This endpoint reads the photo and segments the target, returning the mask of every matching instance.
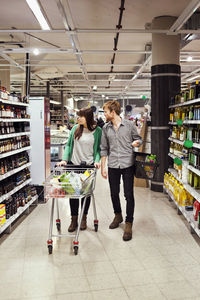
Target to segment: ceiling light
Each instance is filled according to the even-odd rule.
[[[80,99],[81,100],[85,99],[81,96]]]
[[[187,59],[188,62],[193,60],[192,56],[188,56]]]
[[[109,98],[110,97],[106,97],[107,101]]]
[[[35,48],[33,51],[33,54],[37,56],[38,54],[39,56],[40,51],[39,53],[39,49]]]
[[[186,81],[191,81],[197,78],[200,78],[200,74],[198,75],[196,75],[192,77],[187,79]]]
[[[102,98],[106,97],[104,96],[106,95],[102,95]]]
[[[61,103],[57,101],[53,100],[50,100],[51,105],[52,104],[61,105]]]
[[[35,16],[38,21],[40,25],[43,30],[50,30],[50,27],[42,11],[42,9],[40,5],[37,0],[26,0],[27,3]]]
[[[93,87],[93,90],[97,90],[97,86],[95,84]]]

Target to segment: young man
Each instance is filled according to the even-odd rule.
[[[108,123],[105,124],[102,130],[101,147],[101,173],[103,178],[107,179],[106,162],[108,156],[108,176],[112,201],[115,217],[109,227],[111,229],[117,228],[123,220],[119,195],[120,189],[120,179],[122,175],[124,189],[124,193],[126,200],[126,222],[123,236],[123,240],[128,242],[132,237],[132,227],[134,211],[134,197],[133,192],[134,170],[133,163],[134,165],[134,147],[139,147],[142,143],[141,137],[138,135],[136,127],[131,121],[121,119],[120,114],[120,104],[116,101],[108,101],[103,106],[105,118]]]

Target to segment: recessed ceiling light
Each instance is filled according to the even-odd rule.
[[[39,53],[39,49],[35,48],[33,51],[34,56],[35,55],[39,55],[40,51]]]
[[[192,61],[193,60],[192,56],[188,56],[187,59],[187,61]]]
[[[93,90],[97,90],[97,86],[95,84],[93,87]]]
[[[106,97],[107,101],[109,98],[110,97]]]
[[[102,98],[106,97],[104,96],[106,95],[102,95]]]

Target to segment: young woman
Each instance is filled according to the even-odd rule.
[[[101,128],[97,126],[94,120],[93,112],[91,108],[83,108],[77,113],[78,117],[78,124],[73,127],[72,129],[64,152],[63,159],[58,165],[63,165],[72,164],[77,166],[81,165],[81,162],[86,162],[86,165],[93,165],[97,168],[101,167],[100,166],[100,144],[102,132]],[[79,199],[70,199],[71,217],[71,223],[68,229],[69,233],[75,231],[78,225],[78,219]],[[86,198],[86,203],[80,229],[84,231],[87,227],[87,217],[88,211],[90,204],[90,197]],[[81,205],[83,205],[83,198]]]

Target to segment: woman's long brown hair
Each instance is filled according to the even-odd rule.
[[[76,114],[81,117],[85,117],[87,125],[88,130],[91,131],[95,130],[96,126],[96,121],[95,123],[93,112],[91,108],[83,108]],[[82,135],[84,127],[83,125],[79,125],[76,130],[75,133],[75,139],[80,139],[80,138]]]

